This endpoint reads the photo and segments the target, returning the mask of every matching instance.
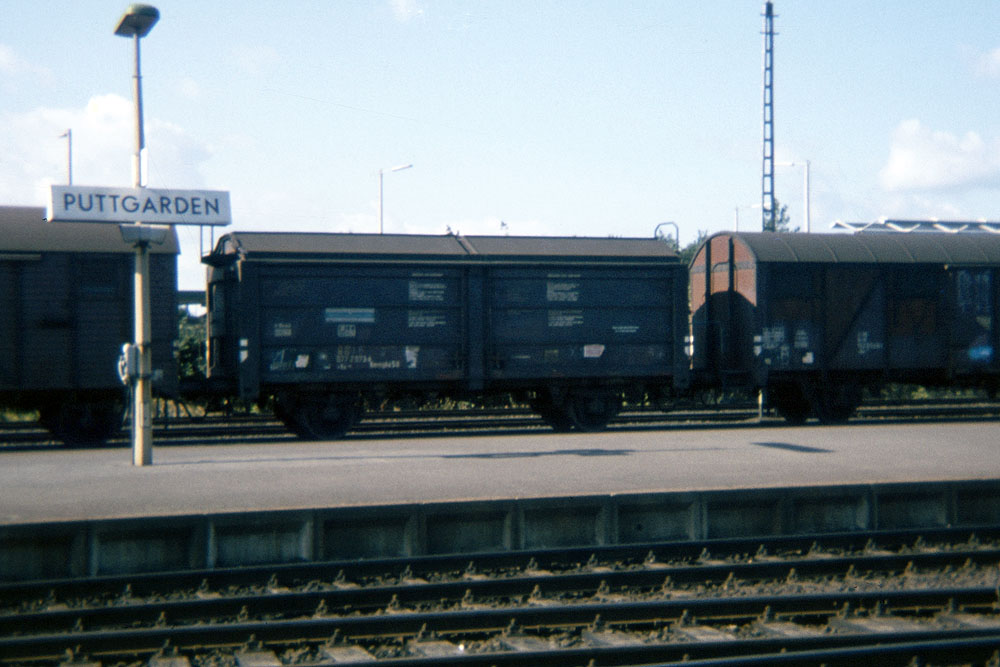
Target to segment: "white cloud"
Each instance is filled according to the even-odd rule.
[[[267,73],[280,63],[282,59],[277,50],[270,46],[256,45],[233,48],[232,54],[238,67],[244,72],[253,76],[259,76]]]
[[[202,93],[202,87],[196,80],[190,77],[183,77],[175,83],[175,89],[179,96],[192,100],[198,99]]]
[[[977,73],[983,76],[994,78],[1000,77],[1000,46],[984,54],[979,55],[976,62],[976,67]]]
[[[73,129],[73,154],[74,182],[87,183],[128,184],[130,171],[127,125],[123,125],[115,132],[108,129],[126,121],[129,103],[124,99],[108,96],[93,98],[84,109],[39,108],[26,113],[4,114],[0,119],[0,146],[3,157],[0,161],[0,202],[7,204],[42,204],[47,200],[48,186],[54,182],[66,182],[67,140],[59,137],[68,129]],[[121,169],[114,169],[111,155],[120,155]]]
[[[36,65],[24,60],[19,56],[8,46],[0,44],[0,73],[13,76],[30,75],[51,82],[53,78],[52,72],[44,67]]]
[[[424,10],[419,0],[391,0],[391,4],[394,16],[398,21],[405,22],[420,16],[424,14]]]
[[[60,135],[72,128],[74,183],[114,186],[131,184],[131,157],[134,153],[134,109],[132,101],[114,94],[93,96],[84,107],[75,109],[39,108],[28,112],[0,115],[0,203],[44,205],[51,184],[65,182],[67,177],[67,140]],[[146,141],[149,159],[149,185],[159,187],[202,187],[200,167],[211,156],[208,148],[188,135],[179,126],[147,117],[146,124]]]
[[[129,187],[131,183],[131,159],[134,152],[134,107],[131,100],[114,94],[93,96],[83,108],[39,108],[28,112],[0,114],[0,204],[43,206],[47,203],[51,184],[67,182],[67,139],[60,136],[68,129],[73,129],[73,184]],[[150,186],[169,188],[206,188],[201,170],[212,156],[210,148],[177,125],[147,116],[145,124]],[[196,289],[203,285],[203,269],[198,263],[198,232],[186,233],[182,237],[181,271],[185,274],[180,284],[186,289]]]
[[[900,123],[893,134],[888,160],[879,175],[882,187],[889,191],[940,189],[964,189],[989,185],[1000,186],[1000,142],[995,140],[986,141],[978,133],[970,131],[960,137],[947,132],[931,130],[915,118]]]
[[[149,172],[148,179],[150,187],[179,188],[198,188],[206,186],[200,167],[212,157],[212,153],[208,146],[188,134],[179,125],[153,119],[146,125],[147,144],[149,155]]]

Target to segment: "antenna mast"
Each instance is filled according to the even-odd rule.
[[[763,78],[763,153],[762,176],[762,227],[764,231],[774,231],[776,226],[776,218],[774,188],[774,122],[773,107],[774,23],[773,0],[766,0],[764,8]]]

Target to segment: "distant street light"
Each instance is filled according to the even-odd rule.
[[[751,204],[753,205],[735,206],[735,231],[739,233],[739,216],[740,210],[750,210],[757,209],[761,208],[761,204]]]
[[[389,168],[388,170],[379,169],[378,173],[379,179],[379,205],[378,209],[379,223],[379,234],[382,234],[384,230],[383,223],[383,177],[384,171],[392,172],[396,172],[411,168],[413,167],[413,164],[407,164]]]
[[[67,184],[71,186],[73,181],[72,174],[72,128],[66,130],[59,138],[67,138]]]
[[[789,167],[804,166],[804,180],[803,187],[805,230],[808,234],[811,230],[810,194],[810,161],[805,159],[804,163],[790,162],[780,163],[776,166],[785,166]]]
[[[133,387],[132,410],[132,435],[133,465],[142,466],[152,464],[152,389],[151,318],[149,275],[149,244],[152,240],[135,228],[141,224],[136,220],[136,226],[122,225],[123,240],[134,242],[134,305],[135,309],[134,344],[137,351],[138,367]],[[133,188],[143,187],[142,154],[145,147],[143,121],[140,64],[140,39],[147,35],[159,18],[159,11],[153,6],[142,4],[131,4],[121,17],[114,31],[114,35],[133,38],[134,55],[133,95],[135,106],[135,153],[132,166]]]
[[[676,249],[680,251],[679,238],[679,228],[676,222],[670,221],[658,223],[654,230],[654,238],[661,239],[668,239],[670,238],[660,231],[663,226],[673,226],[675,233],[675,241]]]

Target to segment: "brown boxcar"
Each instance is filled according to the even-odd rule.
[[[22,207],[0,207],[0,405],[39,412],[41,423],[60,439],[75,444],[104,442],[121,424],[125,391],[116,371],[122,344],[133,340],[133,248],[123,241],[117,224],[46,223],[44,208]],[[165,244],[151,248],[150,260],[154,380],[157,391],[170,394],[176,391],[177,371],[172,351],[177,329],[176,257],[178,250],[176,235],[171,233]]]
[[[765,389],[769,403],[790,421],[801,421],[812,415],[829,422],[846,419],[860,403],[863,387],[877,388],[888,382],[910,382],[933,386],[984,387],[995,393],[1000,383],[998,296],[1000,281],[1000,237],[987,234],[889,233],[853,234],[723,233],[710,237],[700,247],[690,267],[692,326],[692,373],[698,385]]]

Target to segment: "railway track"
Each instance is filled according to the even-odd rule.
[[[185,664],[318,665],[382,662],[394,665],[650,665],[686,661],[686,665],[787,664],[986,664],[1000,648],[1000,527],[977,530],[943,530],[677,543],[317,564],[0,585],[0,664],[130,663]]]
[[[383,437],[399,437],[413,435],[468,434],[519,431],[550,431],[538,415],[522,409],[478,409],[474,410],[417,410],[394,412],[369,412],[349,434],[348,438]],[[266,415],[243,415],[159,418],[154,422],[155,436],[159,444],[210,444],[235,440],[266,442],[292,441],[296,439],[281,423]],[[649,409],[623,411],[612,421],[608,430],[692,427],[753,422],[780,425],[785,421],[766,413],[761,419],[756,405],[736,404],[731,406],[710,409],[682,407],[668,412]],[[868,423],[889,421],[990,419],[1000,417],[1000,402],[953,400],[935,400],[916,403],[888,402],[863,404],[853,421]],[[63,446],[34,422],[0,422],[0,446]],[[127,446],[127,433],[111,441],[112,445]]]

